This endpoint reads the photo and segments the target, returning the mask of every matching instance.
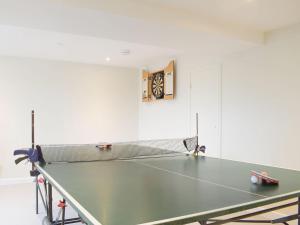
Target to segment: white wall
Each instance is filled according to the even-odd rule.
[[[138,136],[138,86],[139,78],[137,69],[107,67],[103,66],[71,63],[7,57],[0,57],[0,174],[0,178],[6,178],[28,176],[29,166],[19,165],[14,165],[13,149],[20,147],[31,147],[31,109],[36,110],[36,144],[85,143],[93,143],[101,141],[117,141],[136,140]]]
[[[270,33],[267,37],[265,46],[235,55],[226,59],[223,65],[223,92],[222,96],[223,100],[223,130],[222,135],[223,157],[268,164],[297,169],[300,170],[300,164],[299,162],[300,156],[299,146],[300,134],[300,37],[300,24],[292,27]]]
[[[300,24],[295,26],[267,34],[265,45],[228,56],[221,60],[208,62],[205,58],[194,55],[178,57],[176,61],[177,67],[177,92],[176,99],[170,102],[164,101],[148,103],[139,102],[140,116],[139,133],[141,138],[161,138],[193,135],[194,117],[195,110],[200,113],[199,128],[202,142],[208,146],[208,155],[238,160],[291,168],[300,170],[298,143],[300,138],[300,48]],[[148,67],[158,69],[155,64]],[[189,87],[189,80],[192,84],[192,88]]]

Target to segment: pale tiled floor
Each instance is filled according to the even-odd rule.
[[[45,212],[40,202],[40,214],[38,215],[35,214],[35,197],[34,186],[33,182],[28,184],[6,185],[0,185],[0,214],[1,220],[0,224],[11,225],[39,225],[43,224],[43,219],[45,216]],[[263,216],[254,217],[260,219],[268,219],[280,217],[283,215],[294,214],[296,211],[296,206],[266,214]],[[67,216],[76,217],[76,213],[68,207]],[[59,197],[56,193],[54,196],[54,203],[58,201]],[[58,210],[57,207],[54,207],[54,214],[55,216]],[[296,225],[296,221],[293,221],[288,224]],[[237,224],[239,223],[230,223],[230,225]],[[193,223],[193,225],[199,224],[197,223]],[[246,224],[245,222],[241,224]]]
[[[43,206],[41,202],[39,208],[40,213],[37,216],[35,213],[35,188],[34,183],[30,183],[26,184],[0,185],[0,215],[1,219],[0,224],[7,225],[36,225],[47,224],[42,222],[46,214]],[[58,210],[56,204],[60,198],[59,198],[58,194],[54,193],[53,205],[54,217],[56,217]],[[65,216],[77,217],[77,215],[69,206]],[[79,224],[83,223],[76,223]]]

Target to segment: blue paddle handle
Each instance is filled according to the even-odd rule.
[[[14,151],[14,155],[19,155],[23,154],[24,155],[28,155],[29,151],[28,153],[28,150],[27,150],[21,149],[23,150],[16,150]]]

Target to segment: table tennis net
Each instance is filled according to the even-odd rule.
[[[89,144],[67,145],[40,145],[42,154],[44,159],[46,163],[61,162],[80,162],[97,161],[120,160],[134,159],[152,157],[169,157],[177,155],[181,155],[186,153],[186,149],[183,143],[183,139],[168,139],[166,140],[153,140],[130,142],[116,143],[112,143],[112,147],[105,149],[101,149],[97,146],[100,144]]]

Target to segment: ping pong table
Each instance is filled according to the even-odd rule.
[[[65,201],[75,209],[80,217],[60,220],[57,224],[64,224],[82,221],[87,224],[100,225],[165,224],[184,224],[198,221],[201,224],[212,224],[216,225],[230,222],[263,223],[280,223],[287,224],[288,221],[297,220],[300,225],[300,171],[286,169],[202,156],[197,156],[182,154],[181,155],[161,157],[150,157],[136,159],[86,162],[36,164],[36,168],[44,178],[44,183],[46,190],[44,204],[47,210],[47,217],[51,224],[55,224],[52,209],[52,187],[57,190]],[[291,206],[294,205],[299,206],[295,214],[271,220],[251,220],[250,217],[260,214]],[[271,176],[279,179],[279,185],[258,185],[250,182],[250,170],[267,171]],[[224,219],[214,219],[221,216],[228,215],[241,211],[241,214]],[[273,203],[281,203],[274,207]],[[42,185],[37,182],[37,187]],[[259,207],[259,210],[252,210]]]

